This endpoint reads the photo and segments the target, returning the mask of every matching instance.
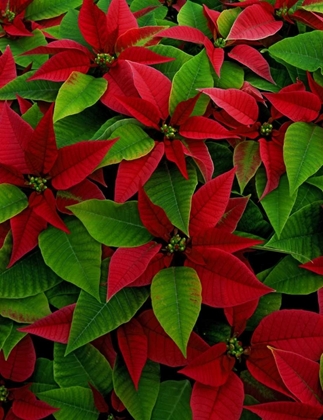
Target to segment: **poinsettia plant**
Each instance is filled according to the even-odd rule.
[[[0,4],[0,420],[74,419],[177,420],[272,420],[323,419],[323,411],[323,5],[321,0],[282,1],[246,0],[237,2],[190,0],[68,0],[60,3],[47,0],[4,0]]]

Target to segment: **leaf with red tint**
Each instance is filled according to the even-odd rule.
[[[58,229],[62,230],[66,233],[70,233],[70,232],[65,224],[58,214],[56,207],[56,200],[53,193],[50,189],[46,189],[41,195],[33,191],[29,198],[29,206],[34,212],[38,216]]]
[[[89,385],[91,389],[95,406],[100,413],[108,413],[109,411],[109,407],[107,403],[105,402],[104,398],[100,392],[89,382]]]
[[[321,356],[323,345],[323,317],[316,313],[303,310],[283,310],[273,312],[262,320],[254,331],[251,341],[252,345],[270,345],[276,348],[284,350],[291,351],[313,360],[318,360]]]
[[[224,60],[225,55],[224,50],[223,48],[214,48],[213,44],[210,42],[206,42],[205,45],[207,54],[212,65],[219,78],[220,76],[221,70]]]
[[[7,268],[11,267],[12,265],[27,253],[36,247],[38,243],[38,237],[41,231],[47,228],[47,223],[44,219],[39,217],[31,208],[25,208],[22,212],[10,219],[10,222],[13,239],[13,247],[11,256],[10,261]]]
[[[188,342],[187,353],[187,358],[186,360],[178,347],[170,337],[165,332],[156,318],[152,310],[146,310],[139,315],[138,320],[141,323],[148,338],[148,358],[155,362],[164,364],[171,367],[176,367],[185,365],[189,362],[208,349],[209,345],[198,335],[193,331]]]
[[[172,259],[172,256],[167,256],[160,252],[151,260],[144,273],[140,276],[132,283],[131,282],[131,287],[140,287],[150,285],[154,276],[160,271],[164,268],[169,267],[170,263]]]
[[[21,172],[14,167],[15,166],[10,166],[3,164],[0,163],[0,174],[1,184],[4,183],[12,184],[17,186],[24,187],[25,185],[25,179]]]
[[[159,124],[161,117],[159,109],[152,103],[144,99],[135,97],[116,97],[115,99],[127,110],[127,114],[129,114],[135,118],[147,127],[151,127],[160,130]]]
[[[113,368],[117,355],[116,351],[114,349],[112,341],[111,334],[108,333],[98,338],[91,342],[91,344],[97,348],[100,352],[102,354],[103,354],[108,361],[111,367]]]
[[[226,355],[227,347],[225,343],[221,342],[211,347],[192,361],[179,371],[179,373],[183,374],[196,381],[202,384],[214,387],[218,387],[222,385],[226,382],[235,363],[235,358]]]
[[[201,94],[202,93],[199,93],[193,97],[186,100],[178,103],[174,111],[172,117],[171,115],[170,125],[177,125],[179,126],[185,123],[191,115],[198,100]]]
[[[149,153],[141,158],[130,161],[123,160],[119,165],[118,170],[115,188],[115,201],[119,203],[123,203],[131,197],[138,191],[139,187],[145,184],[157,167],[164,154],[164,144],[161,142],[156,142],[153,150]]]
[[[314,406],[322,407],[323,395],[319,379],[320,365],[316,362],[292,352],[281,350],[279,350],[269,346],[275,360],[279,372],[286,386],[296,399],[304,403]]]
[[[125,406],[116,394],[114,390],[112,390],[111,397],[111,403],[114,410],[118,412],[121,412],[125,410]],[[125,418],[120,419],[121,420]]]
[[[190,139],[203,140],[208,138],[218,140],[229,138],[238,138],[237,134],[233,134],[217,122],[208,118],[201,116],[192,116],[180,126],[179,130],[179,134]]]
[[[14,390],[13,394],[14,400],[12,406],[12,411],[19,419],[30,420],[37,420],[45,418],[49,416],[60,409],[55,408],[43,401],[37,400],[35,395],[27,388],[29,385],[26,387],[19,388]]]
[[[24,98],[23,98],[17,94],[16,95],[17,101],[19,106],[20,114],[22,115],[26,113],[32,106],[33,104],[28,100]]]
[[[140,188],[138,195],[138,208],[140,217],[143,224],[150,233],[157,238],[161,238],[167,241],[170,239],[170,234],[173,230],[173,226],[166,215],[165,211],[159,206],[154,204],[150,199],[143,188]]]
[[[239,14],[232,26],[226,40],[242,40],[257,41],[273,35],[279,31],[283,27],[283,22],[275,20],[274,15],[259,4],[254,4],[247,7]]]
[[[281,175],[285,173],[286,170],[285,165],[283,158],[283,145],[278,142],[274,141],[267,141],[264,139],[259,139],[260,151],[260,156],[263,163],[265,167],[267,177],[267,181],[266,186],[260,198],[260,200],[263,198],[273,190],[278,187]]]
[[[298,420],[302,419],[307,420],[316,420],[320,419],[323,413],[323,409],[319,407],[316,407],[298,402],[284,401],[273,402],[260,404],[249,406],[245,406],[244,408],[260,416],[262,420]]]
[[[190,404],[192,409],[194,420],[217,420],[221,419],[239,420],[242,412],[244,397],[244,393],[243,384],[239,377],[234,373],[230,372],[228,379],[225,384],[219,387],[210,387],[196,382],[193,387]]]
[[[231,189],[235,174],[235,169],[233,169],[220,175],[203,185],[193,196],[189,227],[190,235],[193,236],[198,232],[207,228],[215,227],[223,215],[227,206],[231,192]]]
[[[0,224],[0,248],[2,247],[7,236],[10,230],[10,221],[8,220]]]
[[[258,112],[259,112],[257,103],[254,97],[245,92],[238,89],[230,88],[226,89],[214,88],[207,88],[203,89],[198,89],[202,92],[206,94],[214,101],[216,105],[222,108],[236,120],[242,124],[247,125],[252,124],[256,122],[258,118]]]
[[[136,319],[132,319],[127,323],[120,326],[117,331],[118,342],[120,350],[133,382],[136,390],[138,390],[138,386],[142,371],[147,361],[148,353],[148,340],[142,326]]]
[[[323,275],[323,256],[313,259],[313,260],[299,266],[302,268],[304,268],[315,273],[319,275]]]
[[[320,99],[321,103],[323,103],[323,86],[322,86],[317,83],[316,83],[311,74],[312,73],[307,72],[307,80],[311,91],[317,95]]]
[[[270,72],[270,68],[268,63],[260,52],[254,48],[248,45],[236,45],[228,54],[229,57],[235,60],[244,65],[258,75],[263,78],[267,80],[271,83],[275,84]]]
[[[145,47],[137,46],[132,46],[122,51],[118,57],[118,63],[121,60],[126,60],[139,63],[148,65],[166,63],[175,59],[170,57],[163,56],[154,52],[150,50]]]
[[[201,172],[201,173],[206,181],[210,181],[212,177],[214,170],[214,166],[213,161],[210,155],[208,148],[205,143],[200,141],[188,140],[182,139],[182,142],[185,147],[184,152],[186,156],[191,156]]]
[[[95,4],[93,0],[84,0],[81,7],[78,20],[78,25],[81,33],[84,38],[94,49],[98,53],[104,52],[108,52],[107,48],[109,41],[109,37],[111,36],[111,32],[108,30],[106,16],[104,12]]]
[[[217,224],[217,228],[226,230],[232,233],[236,229],[237,225],[243,214],[248,203],[249,197],[240,197],[230,198],[222,218]]]
[[[126,1],[127,0],[111,0],[106,16],[107,22],[107,26],[109,29],[110,34],[115,34],[115,39],[113,35],[111,42],[115,43],[115,40],[121,35],[127,31],[133,28],[138,28],[138,24],[136,19],[130,9]]]
[[[141,246],[130,248],[118,248],[113,255],[109,264],[108,281],[107,300],[111,299],[116,293],[136,280],[139,276],[143,274],[152,258],[159,252],[161,245],[154,242],[150,242]]]
[[[57,192],[56,197],[56,203],[57,209],[61,212],[71,215],[74,214],[65,207],[67,207],[89,199],[98,199],[103,200],[105,197],[103,193],[99,187],[88,179],[86,179],[78,184],[70,188],[66,191],[61,191]]]
[[[64,81],[68,78],[73,71],[80,72],[86,74],[90,67],[91,62],[89,56],[78,50],[70,50],[61,52],[52,57],[41,66],[28,80],[47,80],[59,82]]]
[[[133,28],[128,30],[119,36],[115,44],[115,53],[118,54],[124,50],[134,46],[141,45],[149,46],[157,44],[159,42],[157,39],[153,39],[156,34],[165,28],[165,26],[143,26],[145,27]]]
[[[302,91],[287,91],[289,92],[267,93],[263,94],[268,101],[282,114],[290,119],[295,122],[301,121],[306,122],[310,122],[314,120],[318,117],[321,107],[321,102],[318,96],[310,92]]]
[[[1,55],[0,60],[0,87],[4,87],[7,83],[16,78],[17,74],[16,70],[16,66],[14,60],[11,50],[9,46],[7,46],[3,54]]]
[[[0,154],[0,163],[14,167],[24,173],[30,173],[25,161],[24,152],[32,136],[33,130],[30,125],[23,120],[19,115],[10,108],[7,101],[3,107],[0,119],[0,135],[1,139]]]
[[[254,299],[256,300],[239,305],[227,308],[224,308],[224,313],[227,319],[229,324],[233,327],[233,331],[235,336],[239,336],[245,329],[247,321],[254,313],[258,305],[259,299]]]
[[[43,318],[38,320],[32,324],[18,329],[18,331],[27,332],[52,341],[60,343],[67,344],[71,327],[74,310],[76,304],[72,304],[62,308]]]
[[[220,12],[209,8],[204,4],[203,5],[203,13],[206,18],[207,18],[208,26],[213,35],[213,38],[216,39],[217,37],[218,29],[217,24],[217,20],[220,15]]]
[[[217,249],[210,252],[204,251],[203,256],[207,264],[203,266],[190,260],[185,260],[185,265],[194,268],[200,279],[202,286],[202,302],[209,306],[222,308],[236,306],[256,299],[264,295],[273,291],[273,289],[269,288],[259,281],[249,268],[236,257],[224,251]]]
[[[28,379],[32,374],[34,370],[36,359],[36,355],[33,343],[30,337],[27,335],[20,341],[16,345],[12,350],[7,360],[5,360],[4,355],[2,350],[0,353],[0,375],[6,379],[9,379],[15,382],[22,382]]]
[[[52,179],[52,186],[58,190],[65,190],[83,181],[97,167],[109,150],[118,139],[111,139],[113,140],[104,141],[84,141],[67,146],[64,147],[58,150],[58,157],[50,172]]]
[[[183,144],[180,140],[175,139],[171,141],[166,138],[164,138],[165,151],[166,159],[176,164],[181,173],[185,179],[188,179],[188,175],[186,166],[185,153],[185,148]]]
[[[257,142],[247,140],[241,142],[234,148],[233,159],[233,164],[236,168],[236,175],[240,189],[241,194],[249,182],[254,176],[262,162],[260,156],[259,146]]]
[[[176,26],[160,31],[156,36],[161,38],[164,37],[180,40],[193,43],[200,44],[204,45],[209,39],[205,36],[203,32],[196,28],[188,26]]]
[[[50,54],[52,55],[73,50],[77,50],[81,52],[90,57],[93,55],[86,47],[79,43],[75,41],[68,39],[64,39],[60,40],[55,40],[46,45],[42,45],[22,53],[21,55],[40,54]]]
[[[323,19],[321,15],[321,14],[316,13],[305,10],[299,9],[293,13],[292,17],[296,20],[315,29],[319,30],[323,30]]]

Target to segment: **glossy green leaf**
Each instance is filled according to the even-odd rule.
[[[92,140],[106,140],[106,139],[118,137],[113,134],[115,130],[122,126],[130,124],[132,125],[136,125],[141,127],[141,123],[137,120],[134,118],[123,118],[125,117],[121,115],[117,115],[105,121],[104,122],[91,139]]]
[[[162,270],[157,273],[153,279],[151,287],[151,292],[152,306],[156,317],[167,334],[170,336],[180,349],[185,358],[186,356],[187,343],[200,312],[202,299],[201,292],[201,284],[198,276],[194,269],[187,267],[171,267]]]
[[[82,0],[55,0],[55,2],[48,0],[40,0],[29,4],[26,10],[25,18],[29,20],[40,20],[52,18],[60,15],[66,12],[70,9],[74,9],[82,4]]]
[[[99,413],[94,404],[92,390],[83,388],[80,386],[73,386],[75,387],[53,389],[46,391],[37,393],[37,397],[41,400],[46,402],[54,407],[59,408],[53,415],[57,420],[69,420],[73,419],[84,420],[97,420]]]
[[[323,254],[323,240],[322,207],[323,201],[315,202],[302,208],[298,211],[292,214],[286,223],[279,239],[276,234],[264,245],[265,249],[281,252],[289,254],[302,263],[304,263]]]
[[[35,369],[33,375],[31,379],[32,384],[30,388],[33,393],[38,393],[52,389],[58,388],[58,384],[55,382],[54,378],[53,365],[53,361],[42,357],[38,357],[36,361]]]
[[[203,88],[208,88],[213,87],[213,78],[211,73],[209,61],[204,50],[186,62],[174,76],[170,97],[170,114],[172,115],[177,105],[181,102],[193,97],[198,93],[196,89]],[[201,95],[196,104],[192,115],[203,115],[209,102],[209,97],[206,95]]]
[[[263,318],[271,313],[280,309],[282,302],[282,297],[280,293],[271,293],[261,297],[258,304],[257,308],[252,317],[248,320],[246,328],[247,331],[253,331]]]
[[[6,360],[9,356],[13,348],[25,337],[26,333],[21,332],[16,329],[22,326],[20,325],[22,324],[18,324],[13,321],[12,322],[12,327],[2,346],[2,350],[4,354]]]
[[[174,60],[165,63],[154,65],[154,67],[161,71],[161,72],[171,80],[172,80],[177,72],[188,60],[192,58],[192,56],[181,50],[170,45],[159,44],[150,48],[151,50],[161,55],[174,58]]]
[[[323,32],[318,30],[313,30],[313,31],[283,39],[269,47],[268,51],[273,58],[281,60],[300,69],[311,72],[323,67]]]
[[[48,315],[51,313],[49,306],[48,301],[44,293],[40,293],[36,295],[24,298],[16,299],[8,299],[0,298],[0,313],[3,317],[7,317],[17,322],[22,323],[32,323],[39,319]]]
[[[153,362],[148,360],[142,372],[137,391],[136,390],[126,367],[119,357],[117,359],[113,372],[113,380],[115,393],[116,393],[134,419],[139,420],[150,420],[153,408],[157,399],[160,383],[159,370],[159,364]]]
[[[84,39],[79,28],[78,22],[79,10],[71,9],[65,14],[59,26],[59,39],[70,39],[75,41],[89,48],[91,52],[91,47]]]
[[[295,204],[293,208],[293,213],[310,204],[316,201],[319,201],[323,199],[323,196],[321,191],[317,188],[311,185],[306,182],[299,187],[298,190],[297,198]]]
[[[289,217],[297,197],[297,190],[290,197],[289,192],[289,186],[286,174],[284,174],[280,179],[279,186],[264,197],[261,201],[261,203],[271,224],[274,229],[278,239]],[[266,184],[266,176],[264,170],[259,170],[256,177],[256,185],[258,197],[261,196]]]
[[[236,175],[240,189],[240,193],[242,194],[248,182],[252,179],[260,165],[261,161],[259,150],[259,143],[252,141],[243,141],[238,144],[234,149],[233,162],[234,166],[237,168]]]
[[[89,294],[82,291],[76,305],[73,316],[73,320],[66,352],[67,355],[72,351],[91,341],[115,329],[119,326],[129,321],[148,298],[149,293],[146,288],[125,288],[112,297],[107,303],[106,300],[107,292],[106,287],[101,287],[100,294],[101,302],[99,302]],[[102,284],[107,278],[107,268],[102,269]]]
[[[131,123],[129,123],[121,126],[115,130],[109,138],[119,138],[117,142],[113,145],[99,166],[102,167],[111,164],[119,163],[122,160],[130,160],[137,159],[149,153],[154,148],[155,144],[154,140],[139,126]]]
[[[79,218],[93,238],[102,243],[108,246],[117,247],[132,247],[142,245],[148,242],[152,239],[151,235],[143,225],[139,216],[137,201],[131,201],[121,204],[116,203],[110,200],[102,200],[92,199],[69,207],[70,210]]]
[[[187,167],[189,179],[187,181],[174,164],[164,161],[157,169],[145,185],[145,189],[149,197],[153,203],[163,208],[172,224],[175,226],[187,235],[189,234],[188,229],[189,218],[191,207],[191,198],[197,184],[197,178],[195,169],[189,166]]]
[[[221,70],[220,77],[214,72],[213,76],[214,80],[214,86],[219,88],[226,89],[231,88],[240,89],[244,82],[244,72],[241,66],[233,62],[224,61],[222,65]]]
[[[222,37],[225,38],[227,37],[230,31],[233,24],[237,17],[241,12],[241,8],[237,7],[236,7],[232,9],[226,9],[222,11],[218,18],[216,23],[219,31]]]
[[[177,17],[178,24],[182,26],[187,26],[199,29],[201,31],[208,37],[213,37],[208,27],[207,19],[204,15],[202,6],[194,2],[187,0],[180,10]]]
[[[173,380],[168,380],[161,383],[158,397],[150,420],[161,420],[159,419],[176,420],[183,419],[188,420],[192,420],[192,412],[190,406],[191,386],[188,380],[177,381]]]
[[[8,184],[0,184],[0,223],[10,219],[14,216],[18,214],[28,206],[28,200],[26,196],[19,188],[14,185]]]
[[[80,289],[76,286],[71,283],[65,281],[52,288],[46,292],[46,295],[50,304],[58,309],[62,308],[76,302],[80,293]]]
[[[9,336],[13,328],[13,324],[14,324],[12,320],[8,318],[5,318],[0,316],[0,350],[1,350],[6,340]]]
[[[8,269],[1,272],[0,275],[0,298],[22,298],[36,295],[41,292],[48,290],[62,281],[62,279],[55,274],[45,263],[39,252],[35,252],[25,257]]]
[[[272,269],[266,278],[264,283],[278,292],[293,295],[306,295],[316,291],[323,286],[323,277],[314,273],[299,267],[299,262],[290,256],[286,256]]]
[[[72,283],[91,294],[96,298],[99,298],[99,286],[101,271],[101,245],[97,241],[93,239],[79,220],[75,218],[67,218],[66,224],[70,231],[70,235],[61,230],[51,226],[40,234],[39,239],[39,246],[45,262],[53,271],[65,280]]]
[[[58,385],[63,388],[66,388],[74,386],[80,386],[88,389],[90,382],[101,394],[105,395],[111,391],[112,387],[112,370],[106,358],[95,347],[88,343],[65,356],[66,345],[55,343],[54,348],[54,378]]]
[[[285,135],[283,152],[287,175],[290,187],[290,193],[293,194],[297,188],[311,176],[314,175],[323,164],[323,146],[322,142],[323,134],[323,129],[317,125],[302,122],[298,122],[290,125],[287,130]]]

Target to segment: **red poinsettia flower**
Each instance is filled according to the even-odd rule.
[[[25,14],[25,10],[27,7],[34,0],[0,0],[0,24],[1,28],[0,32],[0,36],[4,36],[8,35],[12,37],[21,36],[31,36],[33,35],[26,27],[23,20]]]
[[[104,198],[98,187],[86,179],[96,168],[115,141],[85,141],[57,149],[52,118],[53,106],[49,109],[34,129],[27,123],[6,104],[3,110],[0,120],[0,130],[2,141],[0,147],[0,184],[8,184],[21,187],[28,195],[28,206],[9,220],[13,237],[13,249],[9,266],[37,245],[39,233],[46,228],[48,223],[68,233],[67,227],[57,212],[57,191],[67,192],[67,198],[80,197],[73,202],[88,198]],[[71,204],[69,199],[66,204]]]

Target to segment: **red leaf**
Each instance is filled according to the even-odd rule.
[[[73,71],[77,71],[86,74],[90,67],[90,60],[88,56],[81,51],[77,50],[70,50],[61,52],[52,57],[41,66],[28,80],[47,80],[59,82],[60,81],[65,81],[70,75]]]
[[[193,236],[198,232],[207,228],[215,227],[223,215],[229,200],[230,194],[235,172],[235,168],[229,171],[220,175],[203,185],[193,196],[189,227],[190,235]]]
[[[116,97],[115,99],[127,110],[127,114],[129,114],[135,118],[139,121],[145,126],[155,128],[156,130],[160,130],[159,124],[161,117],[159,109],[152,103],[144,99],[135,97]]]
[[[109,53],[107,47],[109,43],[109,37],[111,36],[111,32],[107,26],[107,21],[105,13],[91,0],[84,0],[79,14],[78,23],[79,28],[84,38],[94,49],[96,53],[100,53],[104,52]]]
[[[202,302],[207,305],[220,308],[236,306],[253,300],[273,291],[273,289],[269,288],[259,281],[253,273],[236,257],[219,249],[208,252],[204,251],[203,257],[207,263],[203,266],[187,259],[185,265],[195,269],[200,279],[202,286]]]
[[[217,122],[208,118],[201,116],[192,116],[180,126],[179,131],[181,135],[190,139],[200,140],[204,140],[208,138],[218,140],[229,138],[238,138],[238,136],[232,133],[225,128]]]
[[[179,103],[177,105],[172,116],[170,121],[170,125],[177,125],[179,126],[186,122],[191,115],[198,100],[201,94],[202,93],[199,93],[193,97]]]
[[[153,150],[149,153],[141,158],[130,161],[123,160],[119,165],[118,170],[115,188],[115,201],[119,203],[123,203],[131,197],[138,191],[139,187],[145,184],[157,167],[164,154],[164,144],[161,142],[156,142]]]
[[[149,242],[149,243],[133,248],[118,248],[113,255],[109,264],[108,283],[107,300],[111,299],[117,292],[130,284],[138,278],[142,274],[143,274],[152,258],[158,253],[162,245],[154,242]]]
[[[185,359],[178,347],[174,342],[165,332],[156,318],[152,310],[146,310],[139,315],[138,320],[141,323],[148,338],[148,358],[155,362],[164,364],[171,367],[176,367],[185,365],[190,361],[208,349],[209,345],[199,336],[193,331],[188,342],[187,353],[187,359]]]
[[[132,283],[131,282],[131,287],[140,287],[145,286],[151,284],[153,277],[160,271],[164,268],[169,267],[170,263],[172,259],[172,256],[168,256],[161,252],[160,252],[151,260],[144,273],[140,276]]]
[[[194,384],[191,397],[191,404],[194,420],[222,420],[226,419],[235,420],[239,420],[242,412],[244,396],[243,384],[239,377],[231,371],[229,377],[225,384],[219,387],[212,387],[201,384],[197,382]]]
[[[248,202],[249,198],[248,196],[246,197],[242,197],[230,198],[224,214],[220,221],[217,223],[217,228],[226,230],[232,233],[236,228],[238,223],[244,212]]]
[[[158,40],[151,41],[156,34],[166,27],[163,26],[145,26],[143,27],[130,29],[120,35],[115,45],[115,52],[116,54],[120,53],[124,50],[137,45],[153,45],[158,43]]]
[[[234,149],[233,159],[233,163],[237,170],[236,175],[239,185],[241,193],[248,183],[254,176],[262,162],[261,161],[258,143],[250,140],[246,140],[239,143]]]
[[[7,268],[11,267],[11,266],[28,252],[37,246],[38,242],[38,237],[41,231],[47,228],[47,223],[44,219],[39,217],[31,208],[25,208],[22,212],[10,219],[10,223],[12,232],[13,240],[13,247],[11,256],[10,261]]]
[[[109,29],[109,32],[115,34],[115,40],[121,35],[130,29],[134,28],[138,28],[138,24],[136,19],[130,9],[126,1],[127,0],[111,0],[106,16],[107,20],[107,25]],[[113,39],[113,43],[115,42]]]
[[[254,4],[249,6],[240,13],[232,26],[226,40],[258,40],[266,38],[273,35],[279,31],[283,25],[283,21],[276,21],[272,14],[259,4]]]
[[[268,63],[260,52],[254,48],[248,45],[236,45],[228,54],[229,57],[235,60],[244,65],[258,75],[272,83],[275,84],[270,72],[270,68]]]
[[[72,304],[62,308],[43,318],[38,320],[32,324],[18,329],[20,331],[30,333],[52,341],[60,343],[67,344],[72,321],[73,314],[76,304]]]
[[[227,308],[224,308],[224,313],[227,319],[229,324],[233,327],[233,331],[234,335],[238,336],[242,334],[245,329],[247,321],[254,313],[259,303],[259,299],[254,299],[256,300],[239,305]]]
[[[148,351],[148,340],[142,326],[136,319],[132,319],[127,323],[119,327],[117,331],[118,343],[124,360],[135,387],[138,391],[138,386],[143,367],[144,367],[147,361]]]
[[[36,359],[36,355],[34,347],[31,338],[27,335],[13,348],[7,360],[5,360],[2,350],[0,353],[0,373],[5,379],[9,379],[16,382],[22,382],[28,379],[32,374],[34,370]]]
[[[321,103],[323,103],[323,86],[320,85],[316,82],[315,81],[312,76],[311,73],[307,72],[307,78],[311,91],[317,95],[320,99]]]
[[[150,233],[157,238],[161,238],[167,241],[170,239],[170,234],[173,230],[173,226],[169,220],[164,210],[160,207],[154,204],[150,199],[143,188],[140,187],[138,197],[138,208],[141,220],[143,224]]]
[[[111,367],[113,368],[117,355],[116,351],[114,349],[112,341],[111,334],[108,333],[98,338],[91,342],[105,357],[108,361]]]
[[[319,114],[321,107],[321,102],[318,96],[310,92],[302,91],[287,91],[289,92],[267,93],[263,94],[266,98],[277,110],[290,119],[295,122],[301,121],[306,122],[310,122],[317,118]]]
[[[58,157],[50,172],[52,179],[52,186],[56,189],[65,190],[83,181],[88,175],[92,173],[102,160],[109,150],[118,139],[111,139],[113,140],[93,141],[84,141],[60,148],[58,151]]]
[[[298,402],[284,401],[278,401],[276,402],[264,403],[251,406],[245,406],[244,408],[260,416],[262,420],[302,420],[300,419],[309,420],[315,420],[320,419],[323,412],[322,408],[312,406]]]
[[[319,275],[323,275],[323,256],[313,259],[313,260],[299,266],[302,268],[304,268]]]
[[[322,407],[323,395],[319,379],[320,365],[316,362],[292,352],[290,352],[269,347],[273,355],[279,372],[286,386],[296,399],[304,403],[314,406]]]
[[[12,184],[17,186],[24,187],[25,185],[25,179],[21,172],[18,170],[13,166],[5,165],[0,163],[0,182],[1,184],[5,183]]]
[[[204,45],[205,42],[210,40],[204,35],[203,32],[196,28],[188,26],[182,26],[176,26],[163,30],[157,34],[156,33],[156,37],[161,38],[163,37],[175,39]]]
[[[235,363],[235,358],[226,355],[227,349],[226,343],[222,342],[213,346],[198,356],[183,368],[179,372],[202,384],[214,387],[218,387],[225,384],[230,374]]]
[[[323,344],[323,317],[317,313],[301,310],[285,310],[275,311],[263,319],[254,331],[251,341],[253,345],[258,344],[270,345],[276,348],[284,350],[291,351],[313,360],[318,360],[322,352]]]
[[[114,390],[112,390],[111,397],[111,403],[114,410],[118,412],[121,412],[125,410],[125,406],[116,394]]]
[[[109,411],[109,407],[107,403],[105,402],[104,398],[100,392],[89,382],[89,385],[91,389],[94,401],[95,406],[100,413],[108,413]]]
[[[192,157],[201,172],[202,176],[204,177],[205,181],[210,181],[212,177],[214,170],[214,165],[207,146],[206,146],[205,142],[191,140],[187,140],[183,139],[182,142],[184,146],[184,151],[185,155]]]
[[[12,411],[18,418],[26,420],[36,420],[43,419],[49,416],[60,409],[55,408],[43,401],[37,400],[35,396],[32,392],[25,388],[23,392],[15,392],[14,396],[14,400],[12,406]],[[22,387],[18,390],[21,391]]]
[[[92,53],[83,45],[75,41],[68,39],[64,39],[60,40],[55,40],[46,45],[36,47],[36,48],[26,51],[20,55],[41,54],[52,54],[52,55],[63,52],[67,52],[73,50],[77,50],[84,53],[84,55],[89,55],[87,56],[92,57]]]
[[[27,100],[28,99],[23,98],[17,94],[16,93],[16,97],[18,102],[20,113],[22,115],[26,113],[32,106],[32,105],[31,101]]]
[[[144,47],[138,46],[132,46],[122,51],[118,57],[118,63],[121,60],[126,60],[139,63],[148,65],[166,63],[175,59],[171,57],[166,57],[156,53]]]
[[[3,54],[1,55],[0,60],[0,87],[4,87],[7,83],[16,78],[17,74],[16,70],[16,66],[14,60],[11,50],[9,46],[7,46]]]
[[[185,149],[183,143],[179,140],[175,139],[171,141],[169,140],[165,137],[164,139],[165,151],[166,158],[170,161],[175,163],[183,176],[186,179],[188,179],[188,175],[186,166],[185,153]]]
[[[242,124],[247,125],[252,124],[256,122],[258,118],[258,112],[259,112],[257,103],[254,97],[243,91],[238,89],[231,88],[227,89],[213,88],[206,88],[204,89],[198,89],[202,92],[206,94],[214,101],[216,105],[224,109],[232,117],[236,120]]]

